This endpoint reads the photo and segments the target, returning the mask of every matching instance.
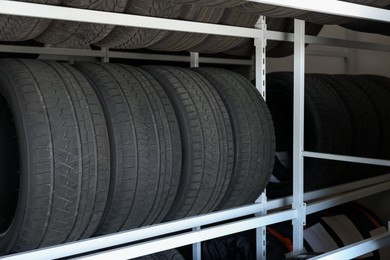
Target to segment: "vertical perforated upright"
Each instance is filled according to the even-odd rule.
[[[255,68],[256,88],[261,94],[265,101],[266,97],[266,60],[267,32],[266,17],[261,15],[258,21],[255,26],[256,28],[260,29],[259,33],[259,37],[254,39],[255,49]],[[256,255],[258,260],[265,259],[266,255],[266,228],[267,227],[263,226],[256,229]],[[265,190],[260,197],[255,201],[261,205],[261,211],[255,215],[259,216],[263,216],[267,214],[267,198]]]
[[[199,242],[192,245],[193,256],[193,260],[201,260],[201,246],[202,246],[201,242]],[[199,53],[197,52],[190,52],[190,67],[193,68],[199,67]],[[192,231],[197,231],[201,230],[201,227],[196,227],[192,229],[194,230]]]

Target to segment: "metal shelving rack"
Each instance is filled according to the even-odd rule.
[[[303,21],[295,20],[295,34],[267,31],[264,17],[261,18],[255,28],[248,28],[220,25],[213,25],[194,22],[131,15],[36,4],[14,1],[0,0],[0,14],[5,14],[126,26],[133,26],[166,30],[183,31],[250,38],[255,39],[256,53],[255,57],[256,65],[257,89],[266,97],[265,87],[266,59],[265,49],[267,40],[289,41],[294,42],[295,53],[294,62],[294,171],[293,196],[277,200],[268,201],[264,193],[255,204],[151,226],[38,250],[3,257],[2,259],[49,259],[65,257],[92,252],[98,250],[116,247],[105,251],[84,255],[77,259],[128,259],[194,243],[194,257],[200,259],[200,242],[210,239],[252,229],[257,229],[258,238],[257,259],[263,259],[265,255],[265,226],[284,221],[292,220],[294,227],[294,253],[300,253],[303,249],[303,229],[307,215],[330,207],[385,191],[390,189],[390,175],[386,175],[330,188],[307,193],[303,192],[303,163],[305,157],[390,166],[390,161],[310,152],[303,149],[304,96],[305,43],[352,48],[367,49],[390,52],[390,46],[378,44],[312,36],[305,36],[305,25]],[[197,66],[201,63],[224,63],[250,65],[250,60],[219,60],[203,58],[193,52],[190,57],[160,56],[149,56],[142,54],[123,54],[104,49],[99,51],[0,45],[0,52],[15,52],[97,57],[107,63],[111,57],[181,61],[191,61],[191,66]],[[380,21],[390,23],[390,11],[333,0],[322,1],[300,0],[285,1],[281,0],[248,0],[253,2],[276,5],[343,16]],[[390,231],[363,241],[320,256],[314,259],[344,259],[356,257],[390,244]],[[243,216],[251,216],[244,220],[233,220]],[[216,224],[212,227],[200,228],[209,224]],[[232,220],[226,224],[221,221]]]

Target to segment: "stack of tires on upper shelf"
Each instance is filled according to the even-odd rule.
[[[306,225],[304,231],[304,248],[307,253],[298,257],[292,255],[293,247],[293,229],[290,221],[267,226],[266,247],[266,258],[274,260],[291,259],[306,259],[350,245],[383,233],[387,232],[387,229],[383,222],[372,212],[358,203],[349,203],[324,210],[307,216]],[[256,232],[252,230],[236,234],[207,241],[202,243],[202,258],[207,259],[241,259],[245,260],[256,259]],[[357,259],[375,260],[387,260],[390,253],[390,247],[384,247],[380,249],[363,255]],[[190,248],[180,248],[179,250],[186,258],[190,258]]]
[[[305,96],[304,147],[305,151],[355,156],[378,159],[390,159],[390,138],[388,134],[390,130],[390,79],[382,76],[364,75],[327,75],[314,74],[305,76]],[[292,188],[293,118],[293,74],[285,72],[267,74],[267,102],[274,121],[276,137],[276,161],[272,179],[267,188],[268,195],[273,198],[291,194]],[[318,159],[306,158],[304,165],[304,174],[305,191],[308,191],[367,178],[390,172],[387,167]]]
[[[0,205],[0,250],[1,254],[24,251],[139,227],[248,204],[255,202],[267,184],[272,172],[275,155],[274,131],[270,113],[264,100],[251,83],[241,76],[232,72],[213,68],[186,69],[177,67],[149,66],[138,68],[126,65],[98,63],[82,63],[72,66],[55,62],[15,59],[1,59],[0,64],[1,119],[0,136]]]
[[[66,21],[4,15],[0,15],[0,42],[36,40],[41,43],[56,47],[89,48],[91,45],[116,49],[133,49],[146,48],[156,51],[192,51],[204,53],[216,53],[225,52],[232,55],[250,55],[254,53],[253,40],[244,38],[202,34],[187,32],[168,31],[135,27],[129,27]],[[30,2],[86,9],[174,19],[246,27],[254,27],[260,14],[243,12],[239,9],[232,9],[221,7],[210,7],[193,4],[182,4],[172,0],[134,0],[96,1],[86,0],[80,1],[58,0],[35,0]],[[268,29],[271,30],[289,32],[293,31],[293,20],[287,16],[267,17]],[[267,47],[268,57],[281,57],[291,55],[294,51],[291,43],[270,41]],[[316,35],[322,30],[322,25],[308,23],[307,30],[307,35]]]
[[[203,34],[188,32],[168,31],[135,27],[128,27],[67,21],[5,15],[0,15],[0,42],[36,40],[41,43],[57,47],[88,48],[94,46],[118,49],[133,49],[146,48],[157,51],[191,51],[205,53],[218,53],[223,52],[233,55],[250,55],[254,54],[253,39]],[[260,15],[267,16],[268,29],[275,31],[292,32],[294,27],[293,18],[307,20],[306,35],[318,35],[324,24],[338,24],[354,30],[377,33],[389,35],[389,28],[386,24],[323,14],[270,5],[249,2],[241,0],[233,1],[157,0],[144,0],[140,1],[132,0],[97,1],[87,0],[80,1],[58,0],[33,0],[24,2],[29,2],[52,5],[59,5],[76,8],[166,18],[245,27],[254,27]],[[285,42],[271,41],[267,45],[268,57],[283,57],[293,54],[293,44]],[[359,0],[350,2],[384,8],[390,8],[390,0]]]

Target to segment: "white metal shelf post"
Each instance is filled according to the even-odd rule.
[[[190,52],[190,67],[194,68],[199,67],[199,53],[197,52]]]
[[[192,250],[193,260],[200,260],[202,259],[201,254],[202,243],[201,242],[197,242],[192,245]],[[199,53],[197,52],[190,52],[190,66],[191,68],[195,68],[199,67]],[[202,227],[198,226],[193,228],[193,231],[200,231]]]
[[[255,69],[256,87],[261,94],[265,101],[266,99],[266,63],[267,31],[266,17],[261,15],[258,21],[254,27],[259,29],[259,37],[254,39],[255,49]],[[266,255],[266,228],[267,227],[263,226],[256,229],[256,256],[258,260],[265,259]],[[258,213],[257,216],[263,216],[267,214],[267,198],[265,190],[260,197],[256,202],[261,205],[261,212]]]
[[[304,147],[304,112],[305,72],[305,22],[300,20],[294,20],[294,26],[295,30],[294,37],[294,113],[293,127],[294,131],[293,136],[293,187],[293,209],[297,210],[297,215],[295,219],[293,219],[293,253],[296,254],[302,253],[303,249],[303,228],[306,222],[306,206],[304,202],[304,159],[303,155]]]

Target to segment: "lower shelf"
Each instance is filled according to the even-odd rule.
[[[217,212],[137,229],[66,244],[2,257],[0,259],[53,259],[91,253],[78,259],[127,259],[150,254],[219,237],[294,219],[297,217],[297,211],[291,208],[292,197],[279,199],[261,203]],[[307,215],[318,211],[388,190],[390,190],[390,174],[382,176],[306,193],[305,198],[307,205]],[[390,244],[390,233],[388,232],[356,244],[360,248],[356,252],[364,254],[384,245]],[[233,220],[241,217],[253,215],[262,212],[265,207],[270,213],[266,215],[248,218],[244,220]],[[344,249],[340,249],[335,252],[336,256],[344,256],[345,252],[349,255],[351,245]],[[168,234],[172,235],[130,245],[127,244],[147,239],[151,239]],[[210,224],[219,224],[203,229],[198,228]],[[332,252],[323,257],[335,257]],[[99,253],[93,252],[102,249],[110,249]],[[217,223],[232,220],[230,223]],[[123,246],[115,249],[108,248]],[[320,255],[318,259],[324,259]]]

